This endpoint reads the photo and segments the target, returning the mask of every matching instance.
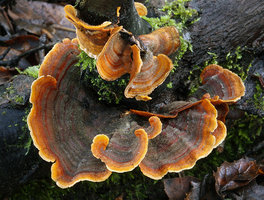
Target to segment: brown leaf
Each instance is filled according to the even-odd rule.
[[[236,189],[244,186],[247,185],[253,180],[261,173],[260,166],[256,164],[256,160],[250,160],[247,158],[243,159],[241,159],[232,163],[225,162],[218,168],[216,173],[214,174],[216,182],[215,185],[217,193],[221,196],[224,196],[224,193],[228,191]]]
[[[42,33],[46,33],[52,39],[55,35],[57,39],[62,39],[68,37],[72,38],[75,37],[75,30],[70,30],[74,28],[72,24],[65,19],[64,15],[64,11],[63,6],[58,5],[44,2],[36,1],[31,2],[24,0],[18,0],[16,5],[11,9],[13,10],[8,9],[8,14],[14,22],[19,29],[23,29],[29,32],[37,35],[41,35]],[[68,31],[64,31],[69,27]]]
[[[186,176],[186,177],[167,179],[166,179],[162,182],[164,182],[165,191],[168,196],[170,200],[183,200],[186,196],[187,193],[190,192],[191,188],[191,182],[198,182],[198,179],[194,177]]]
[[[7,82],[16,74],[17,74],[17,70],[5,68],[4,67],[0,67],[0,85],[1,85]]]

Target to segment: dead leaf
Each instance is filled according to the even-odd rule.
[[[9,81],[13,76],[17,74],[17,70],[13,69],[3,68],[5,67],[0,67],[0,86],[5,83]]]
[[[247,185],[253,180],[261,173],[260,166],[256,164],[256,160],[251,160],[248,158],[244,158],[239,160],[232,163],[225,162],[219,167],[218,168],[216,173],[214,174],[216,183],[215,182],[215,187],[218,194],[223,197],[225,196],[225,192],[239,188]]]
[[[60,40],[66,37],[72,38],[75,37],[75,30],[73,25],[65,18],[64,7],[57,4],[48,3],[39,1],[32,1],[30,2],[26,0],[16,0],[17,4],[8,10],[8,14],[14,22],[19,29],[23,29],[33,34],[40,35],[44,33],[47,34],[50,39]]]
[[[234,191],[234,193],[231,193],[230,196],[232,199],[237,200],[263,200],[264,198],[264,186],[262,185],[257,184],[257,182],[256,181],[252,181],[249,185],[246,186]]]
[[[186,176],[187,177],[183,177],[168,179],[166,179],[162,182],[164,182],[165,191],[170,200],[183,200],[186,196],[187,193],[190,192],[191,188],[191,182],[198,182],[198,179],[194,177]]]
[[[199,200],[200,198],[201,183],[199,182],[194,182],[192,181],[190,182],[192,187],[191,191],[187,194],[187,195],[185,199],[186,200]]]

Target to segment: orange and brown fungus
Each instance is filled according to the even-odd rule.
[[[100,75],[104,80],[111,81],[115,80],[130,71],[132,67],[132,60],[131,53],[132,55],[132,50],[130,46],[127,41],[126,41],[121,37],[120,32],[122,29],[122,27],[116,27],[118,28],[113,29],[112,33],[109,39],[106,43],[104,47],[99,55],[96,63],[97,69],[97,70]]]
[[[206,67],[202,72],[200,76],[202,81],[203,86],[200,87],[198,91],[199,94],[204,95],[205,93],[209,93],[211,97],[211,101],[216,103],[225,102],[229,103],[238,101],[245,93],[245,87],[240,77],[234,73],[227,69],[223,69],[221,66],[213,64]]]
[[[119,172],[125,172],[130,171],[137,167],[142,160],[145,156],[147,152],[149,139],[153,138],[161,133],[161,129],[162,125],[160,119],[157,117],[152,117],[148,120],[151,126],[144,129],[139,126],[134,122],[130,115],[126,115],[126,116],[120,119],[115,121],[113,120],[111,125],[104,130],[108,131],[112,131],[111,139],[109,139],[109,134],[100,134],[95,137],[92,144],[91,149],[92,152],[95,157],[102,160],[110,171]]]
[[[141,35],[138,37],[140,41],[141,41],[148,47],[151,52],[153,52],[153,55],[164,54],[169,56],[170,55],[176,51],[180,45],[180,39],[178,30],[173,26],[166,26],[168,27],[163,27],[154,31],[154,32],[145,35]]]
[[[158,111],[159,112],[150,112],[137,110],[131,109],[130,111],[135,114],[146,117],[156,116],[160,118],[173,118],[177,117],[177,116],[179,112],[189,108],[197,104],[199,104],[199,101],[195,102],[189,101],[176,101],[174,102],[173,102],[160,108]]]
[[[148,12],[147,9],[142,3],[138,2],[134,2],[135,7],[139,16],[146,16]]]
[[[39,150],[40,156],[45,160],[53,163],[51,171],[53,180],[62,188],[69,187],[82,180],[99,181],[104,181],[112,174],[107,168],[120,172],[129,171],[136,167],[144,157],[147,151],[149,135],[158,135],[161,130],[161,123],[159,119],[151,118],[150,122],[144,121],[139,125],[132,115],[122,115],[122,111],[117,108],[99,104],[87,88],[86,90],[80,80],[80,68],[73,66],[77,63],[78,48],[76,40],[65,39],[62,43],[57,43],[45,58],[40,68],[39,77],[33,84],[30,100],[33,106],[28,117],[28,124],[34,144]],[[103,162],[98,158],[98,152],[105,156]],[[149,122],[152,127],[144,129],[141,127],[149,127]]]
[[[147,154],[139,166],[142,172],[147,176],[154,179],[160,179],[168,172],[178,172],[187,169],[192,168],[195,164],[197,160],[206,156],[211,152],[215,143],[215,137],[211,134],[217,127],[217,111],[207,98],[194,105],[194,106],[179,112],[177,117],[173,119],[164,119],[162,132],[155,138],[149,141],[149,146]]]
[[[164,54],[160,54],[157,56],[153,56],[151,52],[149,50],[142,59],[143,63],[140,72],[136,74],[134,78],[130,79],[130,80],[126,88],[124,93],[126,98],[131,98],[136,97],[136,99],[142,100],[141,96],[147,96],[157,87],[161,84],[162,84],[169,74],[173,67],[172,61],[165,55]],[[146,97],[144,97],[148,100],[151,100]]]
[[[213,147],[215,148],[221,144],[224,140],[225,139],[227,134],[227,130],[225,125],[222,121],[218,120],[217,121],[217,127],[212,134],[215,136],[215,143]]]
[[[157,87],[164,82],[164,81],[169,74],[173,67],[172,61],[164,54],[158,54],[157,56],[153,56],[152,49],[147,47],[149,44],[140,43],[133,35],[120,27],[116,27],[118,28],[114,28],[109,39],[105,45],[102,51],[99,55],[97,61],[97,69],[101,77],[105,80],[111,81],[115,80],[121,76],[126,73],[130,73],[130,80],[126,88],[124,93],[126,98],[132,98],[136,97],[137,100],[150,100],[151,98],[147,96]],[[165,49],[163,45],[157,44],[156,46],[160,46],[161,52],[157,51],[158,47],[155,52],[162,53],[160,52],[169,53],[176,50],[176,47],[171,48],[168,44]],[[163,34],[163,31],[155,33],[155,35]],[[159,44],[160,42],[158,39],[157,41]]]
[[[128,134],[119,134],[113,135],[111,139],[111,143],[109,145],[109,138],[105,135],[100,134],[95,137],[91,148],[93,155],[97,158],[102,160],[110,171],[119,172],[125,172],[130,171],[137,167],[142,160],[145,156],[147,151],[148,145],[148,135],[144,129],[138,129],[134,131],[134,135],[130,131],[131,127],[127,127],[128,131]],[[124,133],[124,130],[121,130],[121,133]],[[134,136],[138,138],[135,141]]]
[[[66,14],[66,18],[72,23],[73,23],[76,29],[76,34],[79,41],[80,48],[86,52],[90,57],[96,58],[103,48],[105,44],[108,40],[110,35],[110,33],[113,28],[113,26],[111,26],[111,22],[107,21],[100,25],[91,25],[78,18],[77,14],[77,10],[72,6],[70,5],[66,5],[64,9]]]

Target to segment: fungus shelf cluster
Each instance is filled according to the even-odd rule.
[[[135,98],[138,100],[148,100],[152,99],[148,95],[166,79],[173,67],[172,62],[168,56],[176,51],[180,45],[179,33],[175,27],[165,27],[146,35],[135,36],[131,33],[122,27],[107,21],[100,25],[96,26],[90,25],[83,21],[77,17],[77,12],[73,6],[67,5],[65,9],[67,19],[73,23],[76,28],[77,37],[81,49],[85,51],[89,56],[97,59],[97,70],[103,80],[114,81],[126,73],[130,73],[130,80],[125,90],[124,94],[126,98]],[[136,7],[141,15],[145,14],[143,5],[137,3]]]
[[[206,156],[223,141],[226,135],[225,118],[228,112],[228,105],[235,102],[244,95],[245,88],[240,78],[235,74],[217,65],[211,65],[205,68],[201,75],[202,85],[190,101],[181,101],[173,102],[160,109],[158,113],[133,110],[126,112],[120,108],[107,106],[96,101],[90,91],[80,83],[80,68],[74,66],[78,62],[79,46],[81,40],[77,30],[78,39],[66,39],[55,45],[45,58],[40,68],[38,79],[33,82],[30,100],[33,106],[28,117],[28,124],[34,144],[39,150],[40,156],[45,160],[53,163],[51,170],[53,180],[62,188],[69,187],[82,180],[87,180],[96,182],[106,180],[114,172],[125,172],[130,171],[139,166],[142,172],[147,176],[154,179],[160,179],[168,172],[177,172],[193,167],[197,160]],[[139,40],[121,27],[114,27],[105,35],[109,35],[101,47],[100,53],[88,51],[97,56],[98,71],[103,77],[111,79],[113,74],[114,78],[118,78],[121,74],[130,73],[130,81],[125,92],[126,96],[130,97],[135,96],[141,99],[148,99],[147,95],[163,81],[172,65],[170,59],[166,56],[175,51],[179,44],[176,39],[174,43],[164,44],[164,37],[179,37],[176,29],[172,27],[160,29],[150,34],[139,36]],[[97,35],[96,31],[100,30],[98,37],[103,37],[104,33],[101,28],[92,30],[84,26],[79,30],[84,34]],[[72,7],[66,6],[66,12],[69,18],[73,20],[77,28],[79,23],[83,25],[81,21],[74,18],[76,14]],[[106,22],[107,26],[101,25],[105,31],[110,23]],[[123,36],[130,39],[124,41]],[[143,87],[145,92],[141,93]],[[70,12],[74,13],[69,17]]]

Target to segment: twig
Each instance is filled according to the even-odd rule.
[[[15,56],[9,60],[3,61],[5,60],[0,60],[0,66],[2,66],[7,67],[7,66],[11,67],[15,67],[19,64],[18,63],[22,58],[27,56],[31,54],[32,53],[33,53],[42,49],[50,48],[55,45],[55,42],[51,42],[53,43],[46,44],[42,44],[41,46],[34,48],[31,49],[17,56]],[[5,51],[3,55],[0,56],[2,57],[5,54]]]
[[[3,60],[8,53],[11,49],[11,47],[8,47],[4,52],[1,56],[0,54],[0,60]]]
[[[65,31],[72,32],[76,32],[76,30],[72,28],[70,28],[56,24],[52,25],[53,28]]]

